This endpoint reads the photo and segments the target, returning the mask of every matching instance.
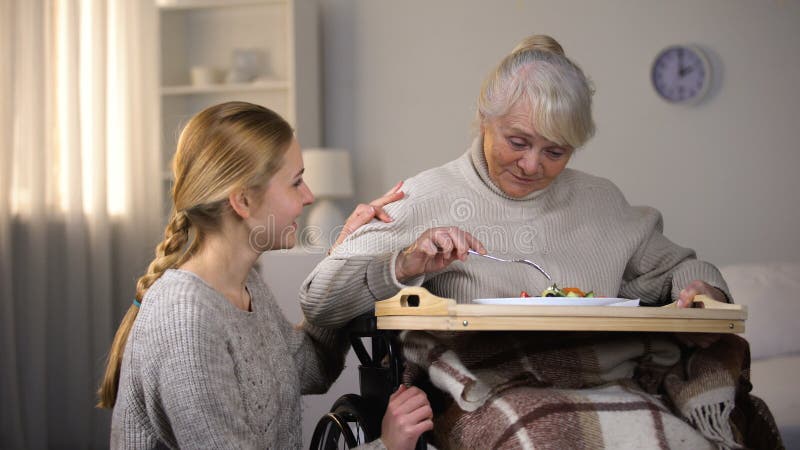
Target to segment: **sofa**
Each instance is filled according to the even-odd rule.
[[[794,381],[800,381],[800,297],[800,263],[785,263],[771,262],[727,265],[719,268],[729,285],[734,302],[748,307],[748,318],[746,322],[744,337],[750,342],[751,356],[751,379],[753,383],[753,394],[763,399],[770,408],[775,418],[787,449],[800,449],[800,390]]]

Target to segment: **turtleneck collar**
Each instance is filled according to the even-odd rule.
[[[489,174],[488,164],[485,157],[483,147],[483,134],[480,134],[473,142],[470,151],[472,165],[483,183],[487,187],[496,194],[506,199],[517,201],[525,201],[533,199],[541,195],[549,189],[553,183],[547,187],[530,193],[523,197],[511,197],[502,190],[496,184],[491,178]]]

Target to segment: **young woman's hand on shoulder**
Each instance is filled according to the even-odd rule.
[[[383,207],[387,205],[403,198],[405,194],[400,190],[404,182],[400,181],[391,189],[382,196],[374,200],[368,204],[358,204],[347,220],[342,229],[333,246],[335,247],[343,242],[347,236],[351,234],[360,227],[370,222],[376,218],[386,223],[391,222],[392,218],[384,211]]]

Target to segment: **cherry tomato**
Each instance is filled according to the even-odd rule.
[[[521,290],[520,297],[523,298],[530,297],[530,296],[527,292],[523,290],[522,292]]]

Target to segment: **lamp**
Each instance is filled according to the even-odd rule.
[[[333,200],[352,197],[354,192],[349,154],[347,150],[337,149],[315,148],[302,151],[305,170],[303,176],[306,183],[317,200],[312,204],[308,213],[306,224],[309,229],[307,236],[310,245],[317,246],[330,247],[335,240],[334,232],[344,223],[345,217]]]

